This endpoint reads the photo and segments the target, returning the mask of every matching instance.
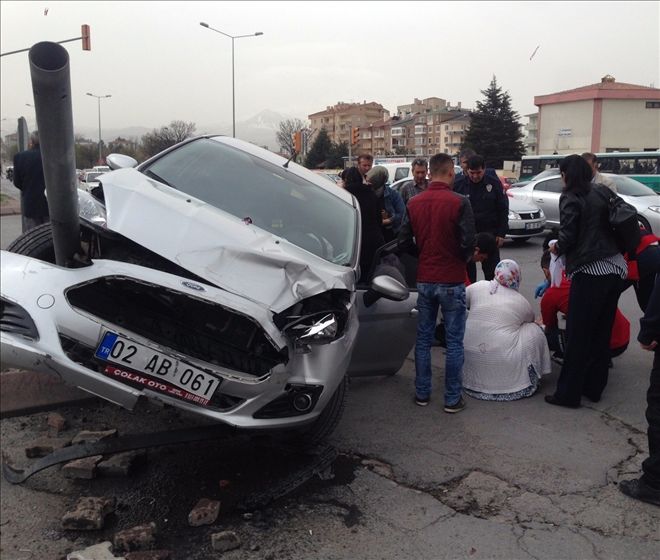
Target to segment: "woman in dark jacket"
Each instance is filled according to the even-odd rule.
[[[565,186],[560,199],[560,228],[558,242],[551,251],[564,256],[567,276],[572,280],[569,297],[569,313],[567,319],[567,345],[564,361],[554,394],[545,396],[546,403],[569,407],[579,407],[582,395],[594,402],[598,402],[607,383],[609,358],[608,346],[621,287],[627,272],[626,263],[618,248],[609,220],[608,197],[597,192],[604,186],[591,184],[592,170],[580,155],[570,155],[561,161],[560,170]]]
[[[361,244],[360,267],[361,273],[359,282],[368,282],[375,255],[377,249],[385,243],[381,225],[382,221],[380,201],[369,185],[365,184],[362,176],[356,167],[351,167],[345,173],[345,189],[353,195],[359,203],[361,218],[361,231],[362,239]]]

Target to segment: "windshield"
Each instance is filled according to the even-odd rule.
[[[616,186],[618,194],[621,194],[634,197],[653,196],[657,194],[654,190],[635,180],[625,176],[615,175],[608,175],[609,178],[613,180]]]
[[[166,154],[142,171],[158,181],[210,204],[246,222],[259,227],[335,264],[349,266],[354,262],[357,236],[357,214],[353,206],[333,194],[285,169],[238,149],[207,138],[202,138],[183,145],[177,149]]]

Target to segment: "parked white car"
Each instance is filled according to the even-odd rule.
[[[624,200],[637,208],[639,221],[650,231],[656,235],[660,234],[660,195],[648,187],[630,177],[613,174],[603,174],[614,181],[617,188],[617,192]],[[559,200],[564,184],[560,176],[556,175],[535,180],[520,187],[514,186],[507,191],[508,196],[517,201],[536,204],[544,211],[548,226],[559,226]]]

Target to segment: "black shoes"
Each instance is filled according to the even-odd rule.
[[[545,401],[549,404],[569,408],[580,408],[580,403],[575,404],[571,404],[566,402],[564,402],[559,399],[554,395],[545,395]]]
[[[430,401],[430,397],[420,397],[416,396],[415,399],[415,403],[419,406],[423,407],[428,405]]]
[[[444,412],[449,413],[456,413],[462,411],[466,406],[466,404],[463,398],[461,397],[457,403],[453,405],[445,405],[444,408]]]
[[[619,482],[619,490],[624,494],[632,498],[658,506],[660,506],[660,490],[652,488],[645,483],[642,479],[634,479],[630,480],[624,480]]]

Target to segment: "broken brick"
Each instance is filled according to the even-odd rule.
[[[82,431],[77,434],[73,439],[71,443],[75,445],[82,443],[94,443],[104,439],[117,436],[117,429],[109,429],[111,430],[97,431]]]
[[[75,460],[65,464],[62,468],[62,472],[66,478],[88,479],[92,479],[96,477],[96,466],[98,462],[102,460],[103,456],[101,455],[96,455]]]
[[[25,449],[26,458],[35,458],[44,457],[54,451],[68,446],[71,442],[71,438],[41,438],[30,443]]]
[[[211,534],[211,541],[213,550],[223,552],[235,549],[241,546],[241,541],[239,536],[233,531],[222,531],[222,532]]]
[[[221,502],[214,500],[210,500],[206,498],[201,498],[188,515],[188,519],[189,525],[194,526],[209,525],[214,523],[218,516],[220,510]]]
[[[116,502],[116,498],[100,497],[83,497],[78,500],[73,510],[66,512],[62,519],[62,525],[64,529],[75,530],[97,530],[102,528],[106,516],[115,511]]]
[[[48,427],[52,429],[54,433],[58,433],[62,431],[66,428],[66,423],[67,425],[65,418],[60,414],[55,412],[49,414],[47,419],[47,423]]]
[[[153,522],[131,528],[116,533],[113,539],[113,543],[116,549],[123,551],[128,551],[143,550],[151,548],[155,543],[156,524]]]
[[[103,476],[128,476],[136,464],[145,457],[146,453],[143,451],[127,451],[129,452],[118,453],[99,463],[97,467],[98,473]]]

